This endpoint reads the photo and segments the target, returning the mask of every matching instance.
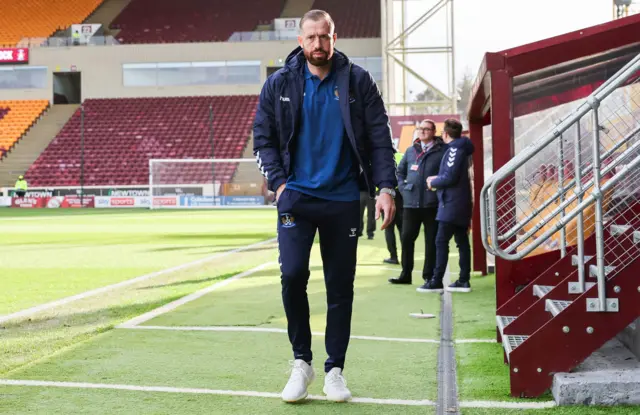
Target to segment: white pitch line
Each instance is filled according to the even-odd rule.
[[[133,329],[156,330],[179,331],[201,331],[224,332],[262,332],[287,334],[287,330],[279,328],[254,327],[248,326],[141,326],[137,325],[135,326],[121,326],[118,328]],[[379,341],[415,343],[433,343],[437,344],[441,341],[433,339],[409,338],[382,337],[372,336],[365,336],[351,335],[351,339]],[[325,333],[319,332],[312,332],[312,335],[321,337],[325,336]]]
[[[166,269],[154,272],[117,283],[92,290],[26,309],[21,311],[6,315],[0,317],[0,324],[13,319],[25,317],[42,311],[107,292],[112,290],[130,285],[162,275],[183,270],[209,261],[236,253],[252,249],[256,247],[274,242],[277,238],[270,239],[231,250],[217,253],[194,261]]]
[[[275,333],[287,334],[287,330],[282,328],[243,326],[154,326],[124,325],[124,324],[116,328],[129,329],[152,330],[177,331],[191,331],[214,332],[252,332]],[[351,339],[394,342],[415,343],[424,343],[439,344],[441,341],[437,339],[411,338],[386,337],[374,336],[351,335]],[[495,343],[495,340],[487,339],[463,339],[459,340],[455,340],[455,343]],[[322,332],[312,332],[313,336],[323,337],[326,334]]]
[[[48,387],[84,389],[98,389],[169,393],[186,394],[201,394],[231,396],[254,397],[281,399],[281,393],[252,391],[223,390],[200,388],[187,388],[160,386],[148,386],[75,382],[44,381],[38,380],[20,380],[0,379],[0,385],[9,386]],[[459,401],[459,408],[488,408],[511,409],[546,409],[558,406],[554,401],[540,402],[518,402],[496,401]],[[417,406],[434,406],[435,402],[428,400],[415,400],[354,397],[350,402],[359,403],[386,405]],[[326,396],[309,395],[306,399],[315,400],[327,400]]]
[[[13,386],[48,387],[88,389],[104,389],[134,391],[192,394],[201,394],[234,396],[255,397],[272,398],[281,399],[281,393],[250,391],[221,390],[198,388],[185,388],[158,386],[145,386],[114,384],[103,384],[76,382],[67,382],[24,380],[6,380],[0,379],[0,385]],[[354,397],[350,402],[359,403],[385,405],[426,406],[433,406],[434,402],[427,400],[380,399],[378,398],[362,398]],[[328,400],[323,396],[309,395],[306,399],[317,400]]]
[[[234,281],[259,271],[269,266],[277,264],[275,262],[267,262],[256,267],[238,274],[181,298],[134,318],[116,327],[119,328],[133,328],[138,325],[154,318],[158,316],[174,310],[180,306],[195,300]]]
[[[375,268],[379,269],[393,271],[400,272],[403,270],[399,267],[397,268],[389,267],[391,266],[377,265],[373,265],[371,266],[367,266],[367,268]],[[419,271],[412,271],[412,275],[417,275],[422,273]]]
[[[459,407],[464,408],[489,408],[512,409],[546,409],[556,407],[557,405],[555,401],[537,402],[518,402],[496,401],[459,401]]]

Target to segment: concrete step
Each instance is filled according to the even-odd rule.
[[[620,333],[618,334],[617,339],[621,341],[636,357],[636,358],[640,359],[640,318],[631,324]]]
[[[640,362],[618,339],[612,339],[593,354],[574,370],[570,373],[555,373],[551,390],[557,405],[594,405],[601,406],[624,405],[640,405]]]

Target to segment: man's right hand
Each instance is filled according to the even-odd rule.
[[[286,184],[281,184],[283,185],[280,185],[276,192],[276,203],[279,200],[280,196],[284,190],[286,186]]]

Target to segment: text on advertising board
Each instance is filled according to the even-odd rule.
[[[117,197],[112,197],[111,200],[111,206],[134,206],[136,200],[132,197],[121,197],[123,198]]]
[[[19,63],[23,63],[25,64],[29,62],[29,50],[25,48],[0,48],[0,64],[4,64],[13,63],[11,64]]]

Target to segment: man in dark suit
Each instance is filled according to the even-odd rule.
[[[402,249],[402,271],[399,277],[388,279],[391,284],[412,284],[412,275],[414,264],[414,252],[415,242],[420,233],[420,227],[424,226],[425,240],[425,260],[422,275],[423,281],[428,281],[433,277],[436,257],[436,250],[435,241],[438,225],[436,218],[438,204],[436,194],[427,189],[426,182],[428,177],[437,174],[446,146],[436,134],[435,123],[431,120],[423,120],[418,127],[418,138],[412,146],[408,148],[398,167],[398,187],[404,201],[403,212],[403,228],[401,237]]]

